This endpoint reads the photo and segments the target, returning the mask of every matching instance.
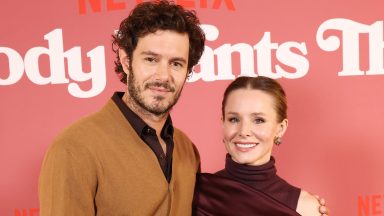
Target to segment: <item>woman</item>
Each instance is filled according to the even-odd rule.
[[[320,206],[317,198],[309,193],[291,185],[276,175],[275,160],[271,155],[273,146],[281,144],[281,140],[288,126],[286,97],[284,91],[278,82],[270,78],[258,76],[260,77],[239,77],[229,85],[225,91],[222,105],[223,141],[228,152],[226,159],[225,169],[213,174],[204,173],[199,176],[195,194],[194,207],[195,215],[231,215],[235,216],[250,215],[276,216],[291,215],[311,216],[320,215],[322,210],[325,214],[326,209],[320,210]]]

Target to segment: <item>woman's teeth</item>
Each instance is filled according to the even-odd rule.
[[[236,144],[238,147],[243,148],[251,148],[256,146],[256,144]]]

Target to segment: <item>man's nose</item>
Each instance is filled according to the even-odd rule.
[[[165,81],[169,80],[169,79],[171,75],[171,68],[169,64],[165,62],[161,62],[158,66],[155,75],[156,73],[156,79],[159,80]]]

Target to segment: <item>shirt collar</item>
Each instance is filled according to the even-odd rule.
[[[139,136],[141,136],[147,134],[145,131],[149,128],[153,130],[154,131],[155,130],[148,125],[134,112],[126,105],[122,98],[123,98],[124,92],[115,92],[112,97],[112,99],[118,107],[130,124],[134,129]],[[168,115],[164,125],[160,134],[163,139],[172,138],[174,130],[172,121],[170,115]]]

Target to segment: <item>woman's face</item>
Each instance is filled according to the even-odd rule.
[[[282,137],[288,125],[287,118],[280,122],[276,119],[278,118],[274,105],[274,98],[270,95],[260,90],[244,89],[238,89],[231,92],[228,96],[224,111],[225,116],[223,122],[224,143],[228,152],[234,161],[241,164],[254,165],[261,165],[267,163],[270,159],[275,137]]]

